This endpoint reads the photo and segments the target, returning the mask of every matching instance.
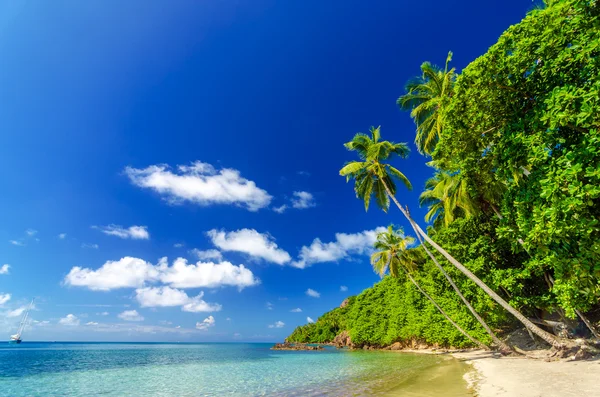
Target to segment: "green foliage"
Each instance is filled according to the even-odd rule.
[[[561,308],[571,317],[575,316],[575,308],[585,312],[600,300],[600,19],[597,2],[569,0],[552,2],[547,8],[534,10],[520,23],[509,28],[488,52],[470,64],[457,79],[452,97],[444,111],[444,128],[434,158],[442,164],[450,163],[471,181],[471,193],[474,198],[500,207],[502,222],[498,230],[501,235],[511,240],[516,251],[525,248],[530,255],[512,271],[534,279],[555,280],[551,295],[540,294],[533,299],[545,309]],[[502,184],[504,189],[497,201],[482,198],[490,187]]]
[[[409,150],[406,144],[380,140],[380,128],[370,127],[371,137],[361,133],[356,134],[352,140],[344,145],[348,150],[355,152],[362,161],[355,161],[347,163],[340,171],[340,175],[346,177],[348,181],[353,178],[355,182],[355,191],[357,198],[364,200],[365,210],[368,210],[372,194],[375,195],[377,205],[386,212],[389,207],[389,197],[386,191],[384,184],[388,187],[391,193],[395,195],[396,189],[395,179],[401,181],[408,189],[412,188],[410,182],[402,172],[388,164],[381,163],[396,155],[404,158],[408,156]]]
[[[349,330],[353,342],[358,346],[364,345],[385,346],[395,342],[417,340],[442,346],[468,347],[471,343],[441,315],[437,310],[413,285],[401,271],[396,278],[387,276],[381,281],[354,298],[345,309],[337,309],[324,315],[316,323],[297,328],[287,340],[302,342],[327,342],[332,340],[334,335],[344,330]],[[544,287],[533,283],[521,274],[513,274],[511,268],[522,259],[523,254],[512,254],[510,242],[497,236],[495,232],[498,223],[494,218],[483,217],[456,220],[451,226],[435,233],[434,239],[494,289],[501,290],[514,306],[526,309],[531,303],[520,298],[524,292]],[[446,311],[448,315],[474,337],[489,344],[489,336],[458,298],[446,279],[428,257],[413,275],[419,284]],[[501,328],[512,324],[504,311],[473,283],[452,266],[441,261],[465,295],[492,328]],[[336,328],[325,324],[333,323],[328,316],[342,316],[344,320],[338,320]],[[323,328],[329,331],[330,339],[322,339]]]
[[[546,1],[548,7],[532,10],[520,23],[510,27],[486,53],[467,66],[459,76],[424,63],[421,77],[407,85],[407,93],[397,101],[401,107],[410,111],[417,125],[417,141],[420,151],[431,155],[437,174],[428,184],[422,203],[430,207],[429,220],[439,219],[428,232],[434,240],[525,315],[534,316],[541,311],[558,311],[574,318],[576,309],[583,312],[597,306],[600,299],[600,7],[597,1],[581,0]],[[401,272],[393,271],[399,278],[387,277],[351,300],[351,305],[325,314],[316,323],[297,328],[290,337],[290,341],[327,342],[343,330],[348,330],[355,345],[385,346],[397,341],[421,340],[431,344],[463,347],[469,343],[416,289]],[[379,129],[371,129],[371,136],[358,134],[345,147],[356,152],[361,161],[349,163],[339,173],[355,180],[355,191],[368,209],[370,197],[375,194],[378,205],[387,210],[389,204],[382,181],[396,194],[395,178],[410,186],[399,171],[381,163],[396,154],[404,157],[409,153],[405,145],[381,142]],[[489,337],[467,310],[430,259],[426,259],[414,276],[417,282],[457,323],[482,342],[489,343]],[[512,327],[514,321],[490,298],[444,259],[437,257],[465,296],[493,328]],[[385,271],[385,255],[374,258],[377,270]]]
[[[346,319],[349,306],[342,308],[336,308],[320,317],[316,322],[297,327],[287,339],[288,342],[305,343],[324,343],[331,342],[336,335],[347,328],[347,324]],[[355,300],[355,297],[349,297],[349,305],[352,305]]]
[[[393,225],[389,225],[386,231],[378,233],[376,242],[374,244],[375,251],[371,256],[371,263],[375,272],[382,276],[389,270],[390,275],[397,277],[405,271],[413,271],[419,263],[423,261],[422,251],[408,248],[416,241],[411,237],[405,236],[402,228],[395,229]]]
[[[459,173],[452,173],[445,171],[437,171],[434,176],[426,181],[425,190],[419,197],[420,206],[428,206],[428,211],[425,217],[426,222],[433,222],[436,227],[447,226],[458,216],[472,217],[478,210],[477,205],[469,194],[467,180],[463,178]]]
[[[411,110],[411,116],[414,120],[417,127],[415,143],[421,153],[431,154],[434,150],[437,143],[443,127],[443,115],[441,110],[445,102],[449,99],[456,76],[455,69],[448,70],[448,65],[453,55],[449,51],[446,61],[446,65],[444,70],[428,62],[424,62],[421,66],[422,75],[409,81],[406,85],[406,93],[397,99],[397,104],[402,110]]]

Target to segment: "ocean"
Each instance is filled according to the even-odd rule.
[[[0,346],[0,396],[20,397],[29,396],[240,396],[405,396],[418,397],[431,396],[460,397],[469,396],[463,376],[467,369],[466,365],[448,357],[390,352],[337,350],[329,347],[324,351],[271,351],[272,344],[247,343],[59,343],[24,342],[20,345]]]

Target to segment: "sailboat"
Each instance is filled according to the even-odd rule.
[[[34,301],[34,297],[26,310],[22,318],[19,326],[18,331],[16,334],[10,336],[9,343],[12,344],[20,344],[22,341],[21,337],[27,321],[29,312],[33,306]]]

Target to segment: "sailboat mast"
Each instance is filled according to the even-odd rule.
[[[33,305],[35,297],[31,302],[24,315],[20,324],[17,335],[21,336],[22,333],[26,324],[29,312],[31,309]]]

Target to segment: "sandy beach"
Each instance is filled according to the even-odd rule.
[[[465,375],[467,381],[478,397],[494,397],[498,396],[515,397],[545,397],[594,396],[600,394],[600,387],[598,383],[600,375],[600,359],[584,361],[558,361],[548,362],[518,357],[502,357],[493,353],[482,351],[472,351],[470,352],[452,353],[453,356],[473,366],[474,370]]]

